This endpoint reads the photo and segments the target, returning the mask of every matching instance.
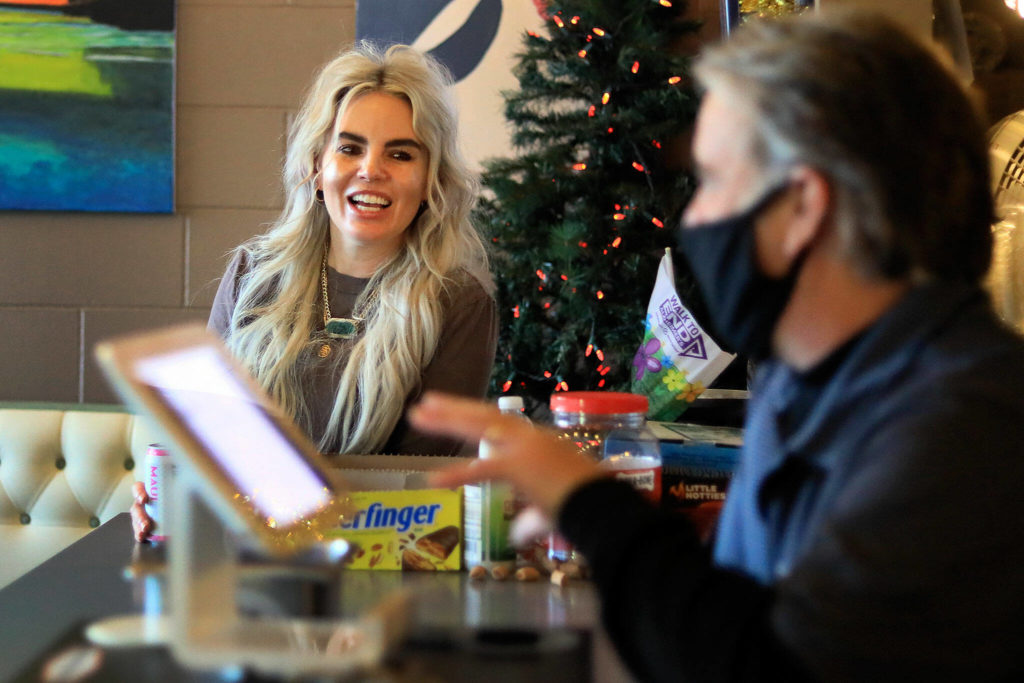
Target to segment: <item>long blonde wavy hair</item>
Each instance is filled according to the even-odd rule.
[[[337,443],[341,452],[373,452],[382,448],[400,418],[408,397],[418,391],[422,370],[433,357],[442,328],[443,294],[458,269],[486,274],[487,260],[484,245],[469,219],[479,186],[457,147],[457,119],[448,72],[432,58],[405,45],[384,49],[362,42],[326,64],[318,74],[290,128],[283,177],[286,196],[284,211],[267,232],[241,246],[253,266],[242,278],[227,337],[228,346],[289,415],[309,430],[313,428],[299,361],[325,342],[319,303],[321,261],[331,231],[327,208],[315,199],[317,160],[331,136],[335,120],[357,97],[376,91],[402,97],[412,106],[414,132],[429,152],[427,205],[404,234],[404,244],[390,260],[377,269],[355,304],[355,314],[365,318],[363,332],[353,345],[336,391],[329,423],[318,444],[322,451]]]

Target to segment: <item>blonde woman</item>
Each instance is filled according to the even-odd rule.
[[[284,170],[285,209],[268,231],[236,249],[215,298],[209,324],[280,405],[304,427],[323,452],[449,454],[458,450],[460,442],[411,430],[403,416],[407,406],[427,389],[483,397],[496,346],[497,318],[484,245],[468,219],[478,186],[458,151],[455,113],[447,73],[435,61],[410,47],[394,46],[385,51],[363,43],[323,66],[291,126]],[[137,538],[145,538],[149,525],[138,504],[133,511]],[[144,492],[136,486],[137,499],[144,503]]]

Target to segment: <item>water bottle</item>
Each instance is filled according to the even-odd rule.
[[[486,482],[464,487],[465,505],[465,533],[466,545],[465,558],[468,569],[480,565],[491,571],[500,566],[511,571],[516,567],[516,551],[510,540],[510,525],[520,506],[513,489],[508,484],[496,482]],[[527,419],[523,413],[523,402],[520,396],[506,396],[499,399],[498,406],[502,414],[517,416]],[[490,457],[489,443],[481,441],[478,456],[483,459]]]

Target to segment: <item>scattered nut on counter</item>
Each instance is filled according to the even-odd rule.
[[[534,567],[525,566],[517,570],[515,574],[516,579],[520,581],[537,581],[540,577],[540,572]]]
[[[486,578],[488,574],[487,569],[482,565],[477,565],[472,567],[469,573],[469,576],[471,579],[478,580]]]
[[[491,570],[491,577],[496,580],[503,581],[509,578],[512,572],[509,568],[503,565],[496,565]]]
[[[560,587],[567,585],[570,580],[569,574],[559,569],[552,572],[550,577],[551,583],[552,583]]]

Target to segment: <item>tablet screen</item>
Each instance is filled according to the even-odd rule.
[[[319,511],[331,501],[332,495],[327,483],[308,462],[300,450],[232,372],[216,349],[211,347],[198,346],[138,360],[136,369],[141,380],[154,390],[168,408],[172,410],[232,483],[237,494],[248,498],[250,503],[272,528],[285,528]]]

